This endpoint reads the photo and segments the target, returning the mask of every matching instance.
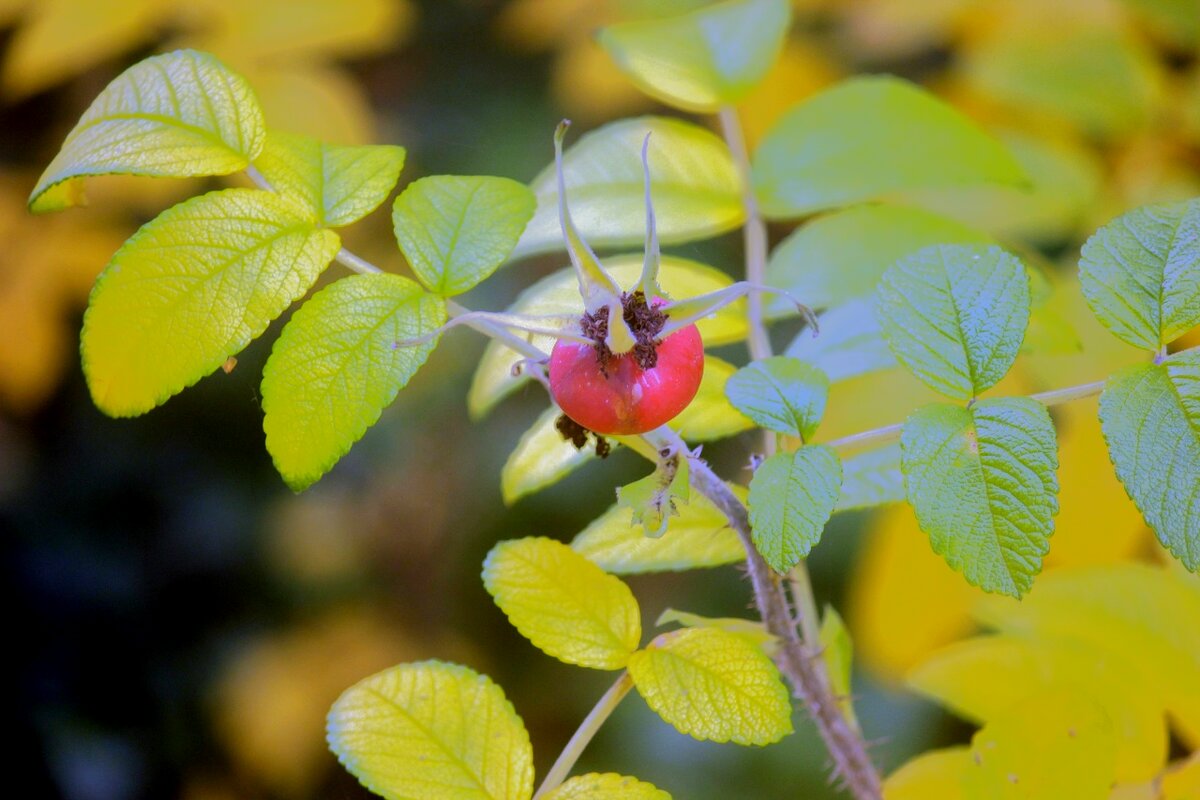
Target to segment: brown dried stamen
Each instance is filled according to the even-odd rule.
[[[565,441],[570,441],[577,450],[581,450],[587,446],[588,435],[591,434],[595,440],[595,453],[600,458],[605,458],[611,453],[611,444],[606,438],[581,425],[563,413],[555,420],[555,428]]]
[[[651,369],[657,365],[657,348],[661,341],[658,336],[667,322],[667,315],[647,302],[643,292],[624,293],[621,298],[624,321],[629,327],[635,338],[635,344],[632,353],[641,369]],[[592,313],[584,313],[581,319],[581,333],[593,341],[601,371],[606,374],[606,368],[613,355],[607,344],[609,306],[604,306]]]

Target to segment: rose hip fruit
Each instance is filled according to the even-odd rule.
[[[653,430],[678,415],[696,395],[702,378],[704,357],[702,340],[696,326],[690,325],[673,333],[656,345],[657,357],[654,367],[642,368],[633,352],[607,356],[603,365],[596,346],[560,339],[552,350],[549,372],[550,388],[556,403],[569,418],[600,435],[631,435]]]

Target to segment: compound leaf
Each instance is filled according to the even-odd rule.
[[[544,796],[546,800],[671,800],[671,796],[666,792],[636,778],[610,773],[589,773],[584,775],[572,777],[555,789]]]
[[[1103,432],[1119,479],[1162,544],[1191,571],[1200,570],[1200,352],[1190,351],[1170,357],[1161,363],[1130,367],[1111,377],[1101,397],[1100,412]]]
[[[775,666],[760,648],[750,643],[742,636],[712,627],[692,627],[660,635],[646,648],[635,653],[629,660],[628,670],[638,690],[652,710],[678,730],[697,739],[752,745],[767,745],[792,732],[790,704],[787,691]]]
[[[247,189],[230,189],[199,196],[172,207],[145,225],[119,249],[98,279],[85,314],[81,345],[83,368],[96,406],[112,416],[132,416],[149,410],[216,369],[264,331],[270,321],[305,294],[341,246],[335,233],[317,228],[292,203],[270,192]]]
[[[707,238],[740,226],[744,219],[740,182],[727,146],[716,135],[691,123],[663,117],[644,117],[613,122],[581,137],[563,156],[564,179],[570,198],[572,215],[581,236],[594,248],[642,246],[645,235],[645,211],[641,149],[645,135],[651,133],[648,155],[658,235],[664,245]],[[537,210],[513,253],[513,258],[564,249],[563,237],[558,217],[556,180],[553,163],[529,184],[537,198]]]
[[[935,403],[918,410],[905,423],[901,443],[907,497],[934,550],[973,584],[988,591],[1020,596],[1028,591],[1048,549],[1057,507],[1057,452],[1054,426],[1044,405],[1025,397],[982,400],[967,408]]]
[[[1030,315],[1031,298],[1029,277],[1020,261],[999,248],[976,245],[945,245],[926,248],[897,262],[884,275],[877,290],[877,316],[894,355],[928,386],[954,399],[967,400],[990,388],[1007,373],[1020,349]]]
[[[761,464],[755,472],[749,488],[748,503],[754,546],[777,572],[784,573],[805,557],[819,540],[838,500],[842,473],[841,462],[831,448],[823,445],[806,445],[791,453],[776,454]]]
[[[375,210],[387,197],[394,188],[405,161],[406,151],[402,147],[386,145],[344,146],[329,145],[311,137],[271,131],[268,135],[263,151],[255,160],[255,165],[276,192],[296,200],[318,225],[329,227],[345,226],[358,220]]]
[[[395,201],[392,216],[395,235],[402,251],[419,279],[432,291],[448,296],[465,292],[492,274],[512,251],[535,210],[536,198],[524,184],[504,178],[489,176],[456,176],[440,175],[423,178],[410,184]]]
[[[533,773],[532,749],[526,728],[499,686],[486,677],[462,666],[436,661],[398,665],[366,678],[345,691],[332,707],[327,718],[328,742],[341,763],[369,790],[391,800],[528,800],[532,793]]]
[[[824,413],[829,387],[829,378],[819,369],[798,359],[787,356],[776,356],[754,362],[739,370],[726,381],[725,394],[736,409],[766,429],[807,440],[812,436]]]
[[[753,158],[753,183],[765,214],[775,218],[794,218],[827,208],[844,206],[903,190],[991,183],[1021,184],[1025,179],[1022,169],[1002,145],[953,108],[917,86],[893,77],[880,76],[849,79],[804,101],[783,116],[765,136]]]
[[[1156,351],[1200,323],[1200,199],[1188,202],[1146,206],[1127,213],[1097,231],[1084,246],[1080,263],[1080,281],[1089,305],[1103,324],[1118,337],[1135,347]]]
[[[616,504],[591,523],[572,540],[571,547],[608,572],[619,574],[635,574],[719,566],[744,560],[746,555],[736,534],[729,526],[728,519],[702,494],[694,491],[688,504],[678,506],[678,515],[668,517],[665,535],[655,538],[646,537],[642,527],[633,523],[628,509]],[[744,502],[746,498],[745,489],[731,485],[731,490]]]
[[[308,487],[328,471],[375,422],[437,346],[437,339],[412,347],[403,343],[433,333],[447,318],[443,300],[424,291],[414,282],[394,274],[346,276],[317,293],[295,313],[277,341],[265,366],[262,391],[266,445],[287,485],[297,491]]]
[[[129,68],[108,85],[87,109],[37,183],[28,201],[34,213],[57,210],[84,202],[80,177],[115,173],[165,177],[224,175],[246,168],[263,147],[265,136],[263,114],[247,82],[210,54],[189,50],[181,50],[147,59]]]
[[[790,23],[790,9],[787,0],[734,0],[703,7],[685,14],[658,19],[638,20],[610,25],[600,32],[599,41],[621,69],[642,91],[670,105],[694,112],[711,113],[739,101],[759,83],[777,59]]]
[[[567,663],[599,669],[622,669],[639,645],[641,633],[640,609],[630,589],[619,579],[608,574],[566,545],[550,539],[530,537],[498,543],[489,553],[484,563],[483,576],[486,589],[519,632],[546,653]]]
[[[468,396],[468,409],[473,417],[479,418],[528,378],[512,375],[512,365],[525,357],[493,340],[488,346],[476,370]],[[565,269],[551,274],[526,289],[508,309],[508,313],[535,315],[584,313],[577,277],[574,269]],[[681,258],[662,256],[658,280],[664,291],[672,297],[680,299],[706,294],[729,287],[732,282],[728,275],[712,267]],[[747,332],[744,302],[738,301],[699,321],[697,326],[707,347],[742,340]],[[622,287],[632,287],[640,279],[644,256],[637,254],[602,259],[602,264]],[[528,337],[534,345],[549,353],[554,343],[552,337],[533,335]]]

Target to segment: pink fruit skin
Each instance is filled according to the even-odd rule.
[[[641,369],[631,353],[610,357],[605,374],[601,372],[594,346],[561,340],[556,343],[551,354],[549,376],[551,390],[556,403],[568,417],[586,428],[603,435],[633,435],[655,429],[678,415],[696,395],[703,375],[703,344],[698,330],[692,325],[671,334],[657,348],[657,365],[650,369]]]

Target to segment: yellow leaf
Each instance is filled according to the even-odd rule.
[[[769,744],[792,732],[790,701],[776,667],[762,651],[739,636],[716,628],[687,628],[658,636],[646,649],[636,652],[629,660],[628,669],[636,687],[653,711],[678,730],[697,739],[752,745]]]
[[[591,773],[571,778],[544,797],[544,800],[670,800],[671,796],[666,792],[657,788],[650,784],[631,777],[610,773],[602,774]]]
[[[1002,635],[975,638],[956,643],[938,652],[909,674],[909,684],[970,720],[984,723],[1008,716],[1014,706],[1029,697],[1044,693],[1076,692],[1096,704],[1113,723],[1117,746],[1114,777],[1122,781],[1148,780],[1164,766],[1167,753],[1167,736],[1162,699],[1154,692],[1141,689],[1139,672],[1127,659],[1108,651],[1098,651],[1078,642],[1026,638]]]
[[[1102,710],[1087,700],[1066,691],[1038,695],[1010,708],[1008,714],[989,723],[973,737],[969,765],[965,775],[965,796],[977,800],[1071,798],[1075,800],[1105,800],[1113,781],[1113,768],[1116,746],[1111,723]]]
[[[557,53],[551,79],[551,87],[556,99],[570,118],[578,122],[599,122],[645,112],[654,106],[654,101],[638,90],[618,68],[604,49],[592,37],[582,37],[571,42]],[[555,4],[565,4],[565,0],[554,0]]]
[[[747,145],[751,152],[762,137],[786,111],[799,102],[834,83],[840,76],[840,71],[827,56],[814,47],[798,40],[790,40],[785,43],[778,59],[763,79],[737,107]]]
[[[548,49],[565,39],[574,38],[585,38],[583,31],[590,24],[598,22],[606,10],[607,0],[512,0],[499,9],[497,24],[501,37],[519,48],[535,52]]]
[[[975,611],[982,622],[1006,632],[1042,638],[1078,641],[1113,659],[1125,658],[1133,664],[1140,679],[1135,683],[1145,691],[1158,693],[1178,731],[1193,745],[1200,743],[1200,616],[1200,591],[1170,570],[1126,562],[1118,565],[1059,569],[1041,576],[1023,603],[1007,603],[993,597],[982,597]]]
[[[336,67],[307,64],[286,64],[243,68],[255,89],[269,127],[314,137],[323,141],[349,145],[371,144],[378,141],[370,103],[360,83],[344,70]]]
[[[926,752],[909,761],[887,778],[883,787],[883,800],[968,800],[963,788],[964,777],[971,764],[969,747],[961,746]]]
[[[706,355],[701,383],[694,399],[682,412],[667,424],[686,440],[694,442],[706,442],[727,437],[754,427],[754,423],[734,408],[723,391],[728,378],[737,371],[736,367],[714,356]]]
[[[932,551],[927,538],[919,529],[910,506],[905,502],[878,511],[873,518],[858,561],[849,581],[848,619],[860,663],[879,677],[892,682],[900,682],[908,670],[921,661],[933,650],[958,638],[973,628],[970,611],[973,601],[984,593],[968,584]]]
[[[434,661],[395,666],[364,679],[344,692],[329,712],[327,729],[330,746],[344,766],[370,790],[387,798],[411,798],[415,800],[527,800],[531,794],[533,777],[532,750],[524,725],[499,686],[464,666]]]
[[[153,39],[169,8],[167,0],[37,0],[32,2],[10,43],[3,69],[2,82],[9,99],[27,96],[81,73],[91,66]]]
[[[494,341],[489,344],[477,368],[468,396],[468,411],[478,419],[527,378],[512,376],[511,365],[525,357]],[[508,309],[508,313],[534,315],[583,313],[583,305],[575,272],[570,268],[551,274],[526,289]],[[728,275],[712,267],[682,258],[663,256],[658,279],[664,291],[674,299],[684,299],[720,290],[733,284]],[[747,331],[744,302],[738,301],[700,321],[696,324],[707,347],[743,340]],[[640,278],[644,256],[637,254],[602,259],[602,264],[622,287],[632,287]],[[528,337],[534,345],[549,353],[553,344],[552,337],[536,335]]]
[[[667,607],[660,615],[655,624],[660,627],[666,624],[676,623],[685,628],[704,627],[716,628],[741,637],[754,646],[761,649],[770,656],[777,650],[777,640],[775,636],[767,632],[764,624],[760,621],[730,617],[708,617]]]
[[[541,414],[532,426],[523,434],[501,470],[501,489],[504,502],[511,505],[521,498],[554,484],[578,467],[595,457],[594,445],[590,442],[582,448],[576,448],[572,442],[564,439],[557,429],[555,423],[562,413],[556,406],[552,406]]]
[[[670,516],[665,534],[655,538],[647,537],[642,526],[633,524],[630,509],[615,505],[577,534],[571,544],[572,548],[608,572],[619,574],[637,574],[650,572],[682,570],[723,565],[745,560],[745,552],[737,536],[729,526],[727,518],[704,495],[694,492],[689,502],[678,507],[678,515]],[[731,485],[735,494],[745,503],[746,489]]]
[[[546,653],[567,663],[599,669],[618,669],[623,668],[639,645],[641,634],[640,610],[632,592],[620,579],[610,575],[562,543],[544,538],[526,538],[499,543],[490,551],[484,563],[483,576],[486,589],[519,632]]]
[[[1200,752],[1192,754],[1184,764],[1174,767],[1166,772],[1162,777],[1161,783],[1163,795],[1163,800],[1195,800],[1200,797]]]

